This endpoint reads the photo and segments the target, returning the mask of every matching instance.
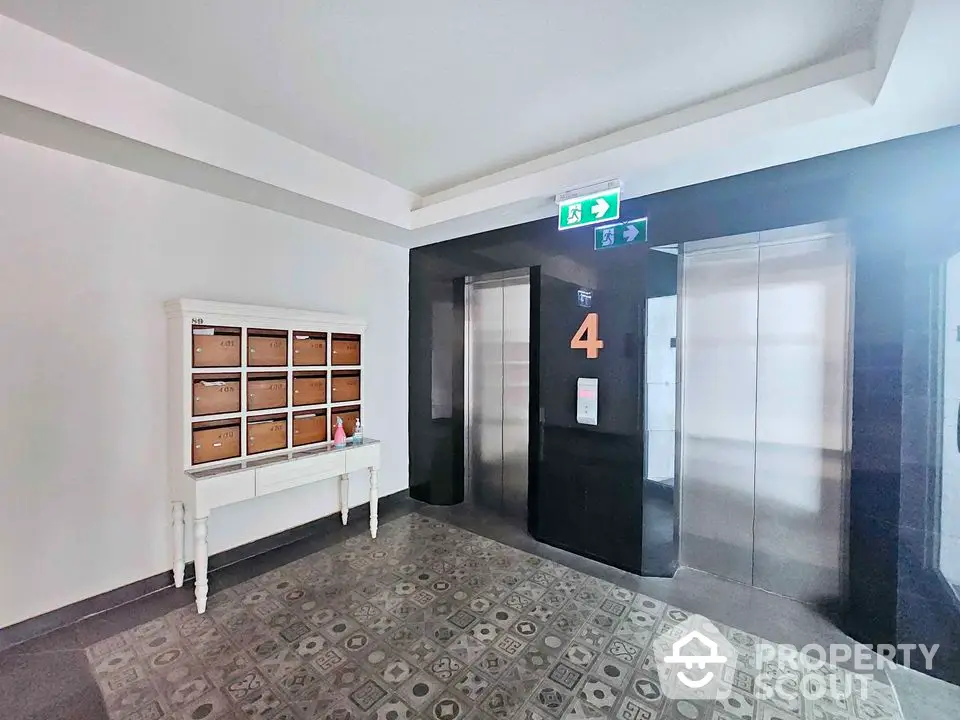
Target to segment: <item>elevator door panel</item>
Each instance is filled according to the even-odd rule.
[[[758,311],[756,482],[754,533],[754,586],[808,602],[835,601],[841,594],[844,517],[844,468],[848,319],[848,262],[846,244],[836,236],[813,240],[765,245],[761,240],[759,262]]]
[[[503,288],[503,397],[503,431],[502,435],[503,463],[502,480],[504,513],[526,519],[528,502],[529,399],[530,369],[530,293],[529,276],[505,281]]]
[[[467,440],[466,494],[470,501],[503,515],[517,518],[526,523],[528,488],[529,410],[530,296],[529,273],[474,277],[466,283],[466,402]]]
[[[682,480],[680,563],[702,569],[748,584],[752,577],[756,362],[757,274],[758,248],[753,246],[717,249],[684,255],[681,340],[682,398],[681,476]]]
[[[469,322],[469,415],[468,422],[470,467],[468,475],[469,495],[472,501],[487,507],[498,507],[502,504],[503,414],[503,292],[500,283],[477,282],[470,286],[468,311]]]

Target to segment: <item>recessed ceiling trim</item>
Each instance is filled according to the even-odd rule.
[[[655,158],[660,162],[676,151],[725,143],[748,134],[775,129],[870,106],[871,100],[862,93],[857,80],[874,69],[872,51],[863,50],[718,97],[595,140],[423,198],[418,208],[413,211],[412,228],[424,227],[462,214],[465,207],[485,209],[507,195],[515,200],[540,195],[551,195],[566,187],[617,174],[624,165],[624,152],[644,164]]]

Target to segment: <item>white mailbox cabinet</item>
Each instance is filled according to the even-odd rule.
[[[188,523],[193,525],[197,610],[204,613],[207,599],[207,523],[213,509],[313,482],[338,478],[342,523],[348,516],[347,477],[352,470],[368,469],[370,480],[371,535],[376,538],[379,442],[368,438],[356,444],[352,437],[358,423],[363,426],[363,321],[336,314],[185,299],[166,302],[170,372],[169,465],[173,537],[173,569],[175,584],[182,587],[184,572],[184,533]],[[333,437],[339,417],[349,438],[346,448],[334,448]]]

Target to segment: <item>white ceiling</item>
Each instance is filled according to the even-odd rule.
[[[103,58],[419,194],[429,194],[618,130],[658,115],[867,46],[878,17],[880,0],[593,0],[516,0],[496,3],[471,0],[342,1],[288,0],[278,3],[255,0],[62,0],[1,0],[2,13]]]
[[[960,62],[951,29],[960,19],[957,0],[596,0],[520,0],[498,3],[457,0],[326,0],[164,0],[0,0],[0,131],[313,220],[410,246],[549,215],[555,192],[609,177],[622,177],[629,197],[960,122],[960,80],[941,70]],[[44,131],[42,119],[59,127]]]

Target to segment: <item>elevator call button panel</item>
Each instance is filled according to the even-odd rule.
[[[576,419],[579,424],[596,426],[598,423],[598,378],[578,378],[577,383],[577,390]]]

